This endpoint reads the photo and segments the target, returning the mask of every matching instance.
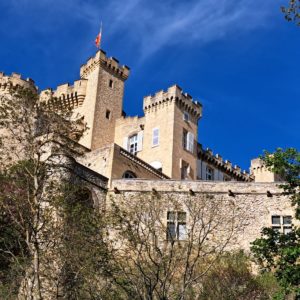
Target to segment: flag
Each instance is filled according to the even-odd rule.
[[[99,49],[101,45],[102,33],[102,23],[101,21],[101,25],[99,33],[96,38],[95,40],[95,44],[98,49]]]

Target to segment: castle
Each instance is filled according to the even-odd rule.
[[[261,227],[271,226],[286,233],[291,227],[291,219],[293,212],[289,199],[282,194],[276,183],[279,178],[265,168],[259,159],[252,160],[250,175],[218,154],[214,155],[210,149],[204,149],[197,141],[199,120],[202,116],[202,105],[176,85],[169,87],[167,91],[160,91],[153,95],[144,97],[143,103],[144,117],[127,117],[123,109],[123,99],[125,84],[130,72],[128,66],[121,66],[116,58],[108,58],[103,50],[99,50],[94,57],[90,58],[80,69],[80,77],[73,85],[63,84],[54,89],[43,90],[39,94],[40,101],[55,110],[67,107],[84,117],[87,129],[79,143],[84,155],[76,159],[74,168],[92,184],[94,190],[101,190],[102,200],[108,197],[118,197],[121,191],[124,197],[143,191],[150,194],[154,192],[163,194],[162,199],[168,194],[178,198],[197,193],[212,194],[218,199],[232,199],[240,209],[244,211],[243,220],[238,224],[238,236],[235,243],[245,249],[249,249],[249,243],[259,236]],[[23,86],[38,92],[32,79],[23,80],[19,74],[13,73],[10,77],[0,72],[0,93],[7,93],[11,86]]]

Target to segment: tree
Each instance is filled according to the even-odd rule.
[[[297,297],[300,297],[300,267],[299,263],[300,257],[300,228],[294,225],[291,232],[285,235],[275,231],[271,228],[263,228],[262,233],[262,237],[256,240],[252,244],[252,249],[254,256],[261,266],[262,271],[273,271],[284,289],[285,294],[291,293],[295,293]],[[265,152],[263,158],[267,167],[272,171],[278,174],[285,179],[284,183],[280,185],[284,194],[290,196],[291,203],[295,208],[295,218],[300,221],[300,154],[295,148],[289,148],[285,150],[278,149],[272,154]]]
[[[127,197],[122,194],[110,198],[110,204],[107,208],[107,224],[110,224],[109,230],[110,234],[107,243],[111,253],[109,267],[107,271],[109,277],[113,279],[113,286],[121,299],[195,299],[201,292],[203,279],[229,244],[235,229],[235,224],[238,215],[233,202],[223,199],[216,199],[212,196],[197,194],[189,196],[180,197],[180,195],[139,193]]]
[[[238,252],[228,253],[223,254],[215,263],[203,281],[203,287],[198,299],[207,300],[222,299],[227,300],[238,299],[242,300],[245,299],[271,299],[271,297],[281,289],[272,274],[262,275],[254,275],[250,264],[251,260],[241,251]]]
[[[60,262],[57,255],[59,251],[59,241],[63,239],[59,207],[61,199],[65,197],[65,185],[68,181],[66,177],[68,173],[67,168],[70,161],[68,157],[76,151],[76,142],[84,132],[84,125],[81,118],[74,115],[68,108],[55,111],[39,102],[38,96],[33,90],[16,87],[11,89],[9,94],[1,94],[0,103],[0,206],[2,231],[0,237],[0,247],[1,259],[5,261],[6,271],[15,268],[20,276],[14,280],[19,283],[23,295],[29,299],[42,299],[45,293],[50,293],[50,286],[56,279]],[[9,277],[9,272],[4,272],[5,280]],[[12,294],[19,293],[15,289]]]
[[[290,0],[289,2],[289,6],[287,7],[282,7],[281,9],[282,11],[285,15],[286,20],[289,21],[295,22],[299,27],[300,25],[300,0]]]

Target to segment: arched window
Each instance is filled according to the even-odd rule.
[[[122,177],[122,178],[127,179],[137,178],[136,174],[131,171],[127,170],[128,171],[125,171]]]

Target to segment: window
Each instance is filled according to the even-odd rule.
[[[194,152],[194,134],[190,132],[186,131],[188,130],[183,129],[183,148],[188,151],[192,153]]]
[[[109,119],[110,119],[111,112],[109,111],[111,110],[106,110],[106,118]]]
[[[183,148],[186,149],[187,149],[187,134],[188,134],[187,130],[183,129]]]
[[[137,154],[138,140],[137,134],[134,135],[129,138],[129,152],[134,155],[136,155]]]
[[[184,121],[189,122],[190,120],[190,116],[188,112],[184,111],[183,118]]]
[[[127,179],[137,178],[136,174],[131,171],[127,170],[126,173],[125,171],[122,177],[122,178]]]
[[[188,167],[189,169],[188,165],[183,165],[181,169],[181,179],[183,180],[188,179]]]
[[[214,180],[214,169],[210,167],[206,167],[206,180]]]
[[[271,217],[272,227],[274,230],[284,234],[291,232],[292,226],[292,217],[290,216],[284,216],[276,215],[272,215]]]
[[[176,212],[172,211],[174,212],[169,211],[168,213],[167,211],[167,239],[168,241],[181,240],[186,240],[187,236],[186,221],[186,212],[182,212],[180,211]]]
[[[112,88],[113,88],[113,80],[110,79],[109,82],[109,87]]]
[[[193,153],[194,151],[194,135],[190,132],[189,131],[187,136],[188,142],[188,146],[187,150]]]
[[[127,136],[123,138],[123,148],[130,152],[131,154],[136,155],[138,151],[139,152],[142,151],[143,145],[143,131],[140,131],[140,132],[133,134],[129,137]]]
[[[155,147],[153,146],[158,146],[159,144],[159,128],[155,128],[153,129],[152,142],[152,146]]]

